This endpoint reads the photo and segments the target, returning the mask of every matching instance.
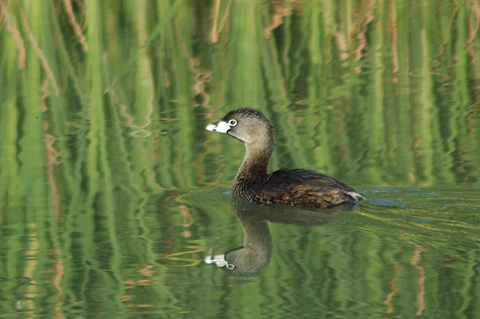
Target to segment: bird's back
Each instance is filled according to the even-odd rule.
[[[328,176],[310,170],[300,169],[282,169],[269,174],[264,180],[251,182],[237,183],[234,192],[254,202],[261,203],[265,203],[322,208],[327,208],[339,205],[349,204],[352,205],[363,197],[353,189],[337,180]]]

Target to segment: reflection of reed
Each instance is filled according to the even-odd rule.
[[[397,291],[396,285],[398,272],[398,267],[395,265],[392,266],[392,270],[394,277],[389,282],[389,288],[390,290],[386,296],[385,300],[384,301],[385,307],[386,305],[385,313],[388,314],[392,313],[394,310],[392,300]]]
[[[417,5],[421,10],[409,10],[396,2],[375,6],[370,2],[349,4],[348,8],[310,4],[272,2],[270,11],[260,11],[251,3],[214,2],[209,6],[197,4],[203,11],[186,4],[158,2],[160,14],[143,3],[129,12],[129,27],[122,27],[124,22],[114,18],[122,7],[108,8],[103,3],[92,9],[85,6],[73,7],[72,1],[63,1],[63,7],[46,6],[53,18],[41,28],[30,28],[42,14],[39,7],[24,8],[2,3],[1,8],[8,32],[2,34],[6,44],[19,54],[12,56],[21,69],[26,56],[40,68],[26,70],[31,81],[24,81],[25,85],[36,84],[23,90],[38,93],[39,83],[48,83],[45,119],[49,130],[33,138],[40,141],[46,133],[57,141],[54,147],[62,154],[75,154],[60,138],[60,133],[69,129],[66,123],[78,123],[87,134],[89,146],[76,158],[85,157],[88,176],[114,175],[108,172],[110,158],[118,157],[107,146],[116,143],[122,151],[126,171],[132,181],[147,180],[147,189],[193,187],[198,179],[189,165],[192,161],[200,172],[215,170],[221,161],[207,161],[206,157],[237,150],[228,146],[205,153],[195,146],[195,128],[203,126],[197,119],[201,112],[192,112],[191,105],[206,107],[213,113],[218,105],[259,107],[277,123],[279,140],[278,151],[271,162],[276,166],[305,166],[332,173],[337,176],[377,183],[409,182],[433,184],[439,181],[478,180],[480,175],[473,150],[480,144],[476,128],[479,121],[474,108],[476,96],[470,92],[469,82],[478,71],[465,72],[476,58],[475,32],[478,28],[478,5],[475,1],[461,8],[450,4],[456,15],[439,10],[440,21],[447,26],[456,26],[441,34],[436,33],[430,10],[435,8],[434,4]],[[38,116],[32,108],[43,100],[34,94],[27,96],[26,118]],[[125,122],[142,141],[132,141],[123,135]],[[208,49],[214,33],[218,50],[192,50],[195,42],[199,48]],[[410,31],[422,21],[425,30],[413,38]],[[9,67],[6,78],[20,80],[22,75]],[[18,104],[13,85],[4,99]],[[229,180],[238,163],[225,162]],[[85,28],[81,25],[88,14],[84,9],[92,10]],[[70,96],[72,108],[64,108],[70,103],[58,93]],[[159,123],[159,116],[167,113],[167,120]],[[92,177],[91,188],[96,193],[96,180]],[[188,16],[193,10],[197,16],[193,22]],[[8,112],[3,112],[2,119],[9,123]],[[395,83],[385,81],[390,75],[395,77]],[[36,125],[28,125],[27,136]],[[117,131],[115,135],[106,137],[108,131]],[[158,25],[151,22],[158,13]],[[12,127],[20,120],[13,116]],[[96,16],[102,11],[107,19]],[[290,107],[292,101],[304,101]],[[65,12],[68,19],[58,19]],[[394,92],[404,92],[393,99]],[[1,136],[14,135],[10,130]],[[350,70],[363,70],[360,75]],[[202,101],[193,101],[195,94]],[[112,98],[105,98],[106,91]]]
[[[424,267],[420,265],[421,259],[421,254],[427,250],[416,243],[409,241],[408,242],[415,247],[414,248],[413,254],[410,260],[410,264],[415,267],[418,272],[418,279],[417,281],[418,287],[416,299],[417,307],[415,313],[416,316],[421,316],[426,307],[424,297],[426,289],[425,286],[426,275]],[[389,281],[390,292],[386,296],[384,303],[386,307],[385,313],[389,314],[395,311],[392,300],[395,295],[399,293],[397,286],[397,281],[400,281],[399,277],[400,273],[398,266],[395,263],[392,267],[393,278]]]
[[[416,268],[418,272],[418,285],[417,306],[417,310],[415,314],[416,316],[420,316],[425,309],[425,303],[424,299],[425,289],[425,279],[426,279],[424,267],[420,266],[419,264],[421,260],[421,253],[426,251],[426,249],[415,243],[415,250],[410,262]]]
[[[213,8],[213,20],[210,37],[211,37],[211,42],[214,43],[218,41],[219,34],[225,26],[227,19],[229,15],[229,8],[232,0],[228,0],[226,3],[222,19],[219,18],[220,12],[219,12],[222,1],[218,0],[215,0]]]
[[[4,284],[5,303],[22,296],[22,277],[33,276],[37,287],[51,281],[59,304],[119,306],[126,265],[133,260],[141,265],[155,265],[160,280],[146,295],[165,305],[180,299],[166,283],[167,265],[157,263],[156,245],[162,246],[162,254],[192,265],[205,246],[193,241],[188,249],[171,239],[177,230],[160,227],[175,224],[178,215],[188,226],[190,211],[179,207],[171,212],[162,210],[157,219],[146,217],[149,196],[171,190],[198,188],[209,183],[228,185],[236,173],[243,146],[205,135],[205,117],[214,117],[238,106],[258,107],[274,121],[279,142],[270,168],[306,167],[331,174],[354,185],[430,185],[480,181],[479,55],[480,2],[396,1],[321,1],[121,1],[112,6],[110,1],[36,1],[0,1],[0,192],[2,219],[3,278],[15,278],[16,285]],[[365,253],[346,235],[333,244],[339,253],[320,249],[310,241],[306,250],[278,256],[288,267],[271,270],[280,276],[292,268],[305,275],[304,287],[275,287],[277,295],[294,304],[304,292],[313,303],[346,305],[367,295],[363,290],[348,290],[353,280],[361,287],[363,283],[351,269]],[[430,304],[440,303],[427,293],[433,278],[427,266],[436,264],[417,247],[411,263],[418,273],[416,290],[410,293],[395,273],[387,293],[380,281],[370,281],[374,302],[393,305],[400,294],[417,296],[417,314],[425,315]],[[478,256],[472,253],[465,263],[458,262],[454,278],[476,287],[474,277]],[[316,292],[301,290],[316,278],[322,278],[323,300]],[[466,290],[461,292],[466,307],[476,308],[479,299]],[[358,269],[360,273],[382,262],[370,256]],[[307,271],[296,261],[307,255],[315,266]],[[192,227],[180,228],[181,238],[197,236]],[[365,245],[367,253],[375,255],[382,242]],[[29,292],[29,305],[47,296]],[[273,287],[277,278],[271,277],[265,283]],[[163,229],[166,233],[152,234],[151,229]],[[315,238],[328,248],[332,244]],[[91,303],[91,294],[101,299]],[[477,202],[471,199],[466,205],[475,206]],[[398,265],[401,276],[407,273]]]

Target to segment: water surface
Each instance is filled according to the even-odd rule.
[[[121,1],[40,1],[0,3],[0,215],[0,316],[7,318],[254,318],[391,318],[479,318],[480,162],[480,112],[478,96],[480,46],[478,34],[479,9],[476,2],[460,1],[349,1],[338,3],[326,1]],[[231,195],[230,186],[243,157],[243,144],[230,137],[205,131],[205,126],[237,107],[256,107],[266,114],[276,127],[276,148],[269,168],[298,167],[311,169],[336,177],[364,194],[367,199],[351,210],[320,212],[241,204]],[[205,263],[205,257],[226,254],[233,257],[231,270]]]

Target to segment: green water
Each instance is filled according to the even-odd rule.
[[[480,38],[480,6],[477,1],[228,1],[70,1],[0,1],[0,318],[463,318],[480,318]],[[299,167],[313,169],[338,178],[365,195],[366,200],[352,210],[322,212],[251,207],[232,198],[229,188],[243,157],[244,145],[228,136],[205,131],[205,126],[236,107],[260,108],[273,122],[278,135],[270,168]],[[236,262],[233,271],[203,262],[210,255],[239,253],[245,240],[255,243],[250,263]]]

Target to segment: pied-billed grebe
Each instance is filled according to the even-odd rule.
[[[274,146],[274,132],[272,124],[260,111],[249,108],[240,108],[230,112],[217,122],[207,126],[206,130],[226,133],[244,142],[246,149],[246,153],[242,164],[235,178],[232,189],[234,193],[256,203],[266,203],[323,208],[327,208],[344,204],[354,204],[363,197],[360,194],[348,186],[333,178],[306,169],[281,169],[270,174],[267,170]]]

